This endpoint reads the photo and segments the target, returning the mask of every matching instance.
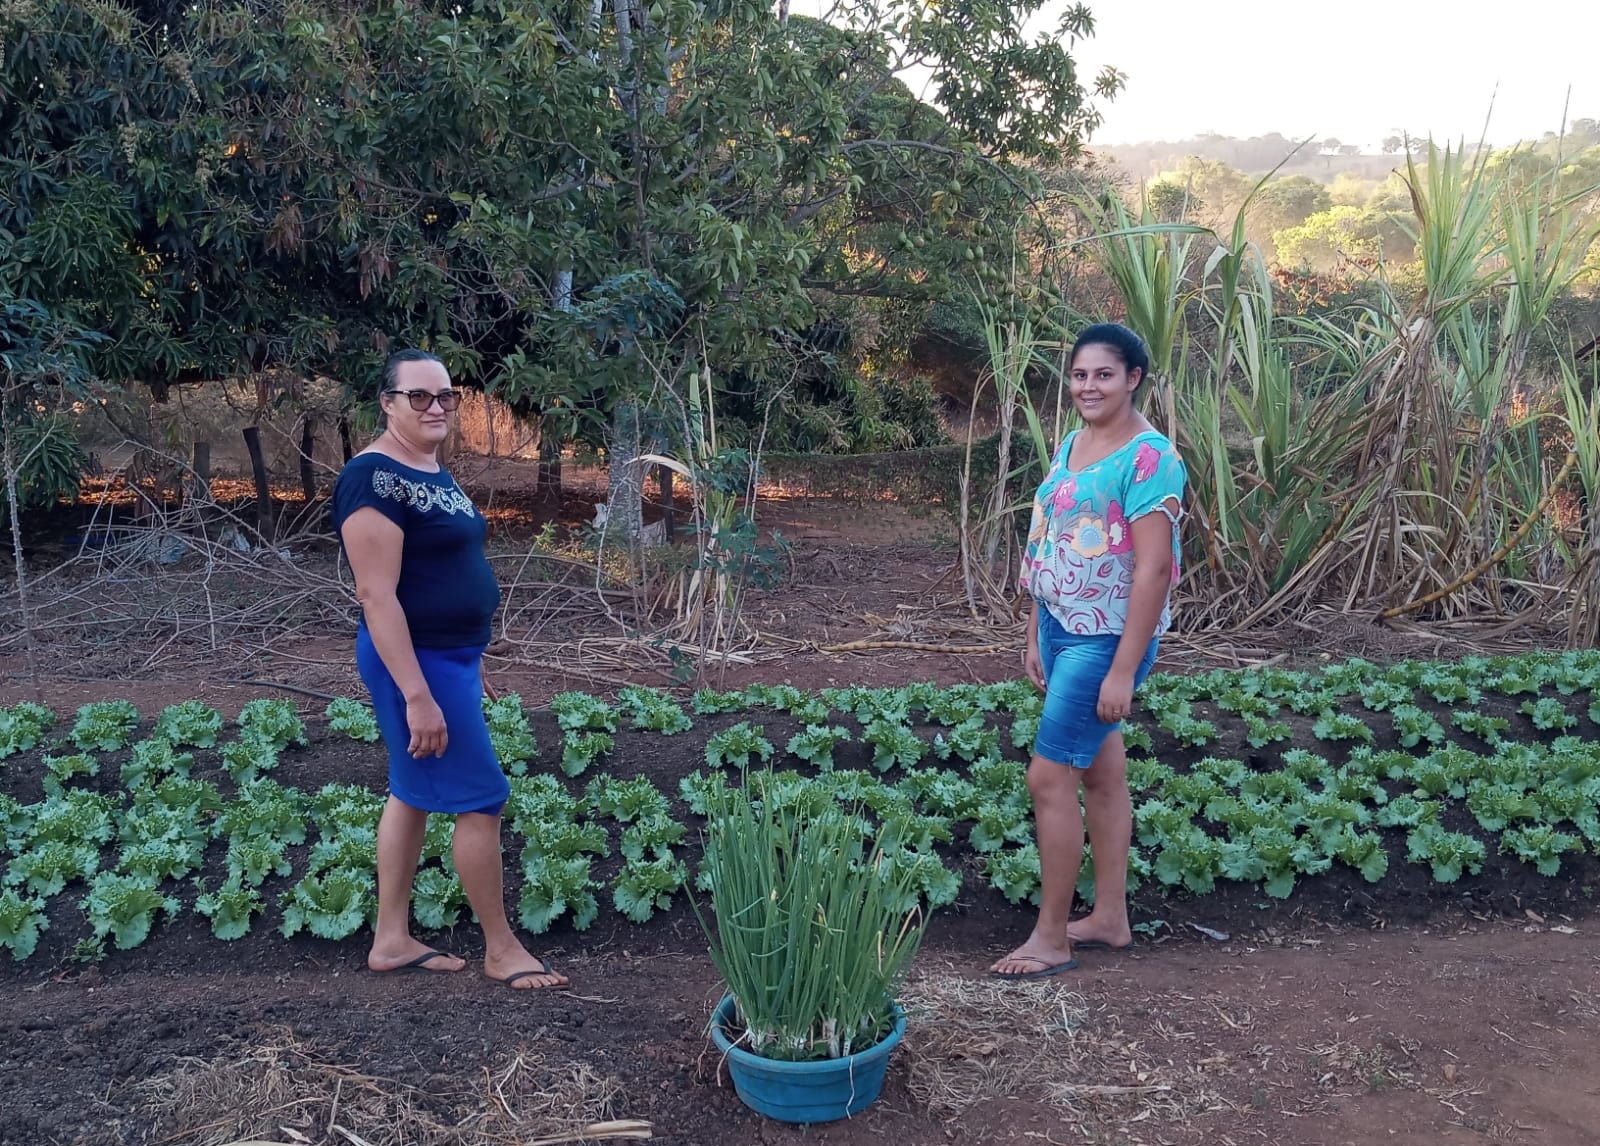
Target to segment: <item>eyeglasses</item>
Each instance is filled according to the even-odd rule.
[[[435,393],[420,389],[409,390],[389,389],[383,392],[389,395],[405,396],[414,412],[426,412],[436,401],[442,411],[448,413],[456,410],[460,402],[460,393],[454,390],[447,390]]]

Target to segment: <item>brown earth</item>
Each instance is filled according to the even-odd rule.
[[[1376,898],[1358,881],[1306,880],[1288,903],[1266,905],[1249,889],[1199,900],[1139,895],[1135,915],[1154,932],[1132,954],[1084,953],[1081,970],[1054,983],[993,990],[983,969],[1026,931],[1029,917],[968,874],[961,901],[936,915],[911,985],[913,1023],[882,1101],[851,1122],[797,1130],[759,1119],[737,1101],[702,1031],[719,989],[694,917],[681,905],[640,928],[606,908],[588,933],[561,924],[540,942],[573,981],[571,993],[508,993],[475,974],[380,978],[364,971],[362,941],[286,940],[263,928],[231,945],[215,940],[193,916],[159,929],[148,944],[89,967],[70,960],[74,921],[60,917],[34,960],[0,968],[0,1144],[221,1144],[246,1139],[337,1144],[469,1141],[473,1125],[501,1127],[501,1141],[529,1141],[531,1121],[513,1134],[505,1115],[532,1109],[505,1079],[590,1097],[584,1116],[648,1119],[658,1141],[710,1146],[758,1143],[1220,1143],[1600,1143],[1600,1093],[1591,1050],[1600,1031],[1600,933],[1592,907],[1597,867],[1591,856],[1559,881],[1536,881],[1507,863],[1450,895],[1398,862]],[[954,553],[934,520],[882,502],[853,505],[797,500],[772,507],[799,542],[789,583],[750,605],[762,632],[818,644],[884,635],[939,638]],[[0,703],[40,694],[60,712],[89,700],[128,697],[147,712],[193,695],[231,712],[256,695],[286,695],[245,675],[334,694],[359,695],[345,636],[329,635],[168,664],[156,679],[114,679],[91,658],[52,664],[47,683],[12,675],[0,682]],[[897,649],[825,654],[795,644],[788,657],[730,666],[714,685],[788,681],[803,686],[1001,679],[1016,673],[1015,651],[962,656]],[[621,676],[662,683],[658,673],[584,664],[581,649],[551,664],[491,663],[492,681],[536,704],[569,687],[605,688]],[[370,749],[320,750],[287,755],[277,778],[304,786],[382,772]],[[666,779],[693,767],[654,739],[618,737],[618,765]],[[1342,646],[1351,655],[1435,651],[1364,627]],[[20,760],[0,774],[19,797],[38,777]],[[476,935],[465,927],[440,942],[472,956]],[[1191,922],[1229,934],[1223,943],[1202,937]]]

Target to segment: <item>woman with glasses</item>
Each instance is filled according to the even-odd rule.
[[[460,399],[442,362],[427,352],[408,350],[395,354],[386,365],[380,404],[386,421],[382,434],[342,469],[333,496],[333,519],[354,577],[363,616],[357,633],[357,662],[389,753],[389,796],[377,833],[378,914],[368,965],[375,972],[464,970],[463,959],[427,947],[409,934],[411,894],[429,812],[456,816],[452,854],[464,891],[485,932],[484,974],[514,989],[563,987],[568,979],[528,952],[510,928],[504,905],[500,818],[510,787],[490,743],[482,706],[481,660],[501,593],[484,553],[486,522],[437,457]]]

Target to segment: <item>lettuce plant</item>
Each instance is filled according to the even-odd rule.
[[[250,930],[253,917],[261,913],[264,907],[258,888],[243,883],[235,875],[213,892],[207,892],[202,884],[195,903],[195,911],[210,921],[213,935],[220,940],[229,941],[243,938]]]
[[[363,742],[376,742],[381,736],[373,711],[369,705],[353,699],[340,697],[330,702],[324,712],[329,724],[329,730]]]
[[[53,710],[34,702],[22,701],[10,708],[0,708],[0,760],[21,752],[29,751],[42,740],[46,732],[55,725],[56,718]]]
[[[9,950],[14,961],[22,961],[30,957],[36,949],[41,932],[50,928],[42,899],[22,895],[14,889],[0,890],[0,946]]]
[[[603,754],[612,750],[614,746],[613,737],[608,733],[596,731],[583,732],[570,730],[564,734],[562,755],[560,765],[562,772],[571,777],[579,776],[590,767]]]
[[[538,750],[536,739],[523,709],[521,696],[517,693],[508,693],[492,701],[485,697],[482,703],[492,749],[503,768],[511,774],[518,776],[526,774],[528,763],[536,759]]]
[[[565,857],[525,852],[523,859],[524,880],[519,903],[519,918],[522,926],[532,934],[544,934],[556,920],[570,913],[572,925],[576,930],[586,930],[598,916],[599,908],[595,892],[603,886],[592,878],[590,857],[583,855]]]
[[[153,736],[163,739],[175,746],[189,746],[207,748],[214,747],[224,722],[220,712],[198,700],[188,700],[164,709],[156,721]]]
[[[1581,853],[1585,850],[1580,839],[1572,834],[1559,831],[1548,825],[1534,825],[1507,830],[1502,837],[1500,851],[1510,853],[1531,864],[1544,876],[1553,877],[1559,874],[1562,854]]]
[[[1523,702],[1519,708],[1519,712],[1530,717],[1535,727],[1541,731],[1564,731],[1577,725],[1577,717],[1569,713],[1559,699],[1552,697],[1545,697]]]
[[[1486,856],[1485,846],[1480,840],[1460,833],[1447,831],[1435,823],[1424,823],[1412,829],[1407,838],[1408,858],[1413,862],[1425,862],[1430,864],[1436,881],[1443,883],[1455,883],[1465,871],[1477,875]]]
[[[43,782],[45,792],[50,795],[61,795],[74,779],[81,777],[91,778],[99,775],[100,765],[94,757],[85,752],[61,757],[46,755],[43,760],[46,772]]]
[[[618,717],[615,709],[598,698],[586,693],[575,691],[559,693],[551,700],[550,710],[564,731],[593,731],[613,734],[617,731]]]
[[[160,915],[175,916],[181,908],[177,899],[160,894],[155,879],[140,875],[102,872],[91,881],[88,895],[81,900],[81,905],[97,939],[112,938],[120,951],[143,944]]]
[[[616,876],[613,886],[613,902],[618,911],[635,923],[646,923],[656,911],[670,908],[673,894],[681,888],[688,877],[684,865],[675,858],[628,861]]]
[[[705,750],[705,760],[710,767],[734,766],[743,769],[755,762],[765,763],[771,759],[775,751],[774,746],[764,737],[764,727],[741,721],[708,738]]]
[[[139,713],[131,702],[123,699],[85,704],[78,709],[76,722],[70,734],[73,743],[82,751],[116,751],[125,747],[130,741],[139,720]]]
[[[250,733],[259,738],[268,741],[280,751],[293,744],[304,746],[308,743],[304,726],[291,702],[280,699],[259,698],[246,703],[241,709],[237,721],[242,733]]]
[[[74,880],[87,880],[98,872],[100,860],[99,848],[93,845],[72,843],[60,840],[46,840],[15,856],[7,869],[6,882],[21,883],[34,895],[44,898],[56,895]]]
[[[911,768],[921,760],[928,746],[903,722],[880,718],[869,721],[866,725],[861,738],[863,742],[872,744],[874,748],[873,765],[880,771],[886,771],[897,765],[903,768]]]
[[[636,730],[657,732],[664,735],[673,735],[688,731],[692,726],[692,721],[674,699],[659,690],[637,686],[629,686],[619,690],[618,701],[621,708],[630,716],[632,727]]]
[[[842,726],[813,724],[790,738],[785,748],[788,753],[823,770],[831,770],[834,765],[834,750],[838,744],[848,742],[852,739],[850,732]]]
[[[280,931],[287,939],[305,929],[318,938],[336,940],[345,939],[366,925],[376,911],[375,886],[371,869],[336,868],[319,874],[308,874],[284,894],[281,900],[283,919]]]

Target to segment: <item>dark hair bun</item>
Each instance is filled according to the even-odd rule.
[[[1075,360],[1080,350],[1089,345],[1103,345],[1112,349],[1130,373],[1135,369],[1139,369],[1141,382],[1149,373],[1149,353],[1145,341],[1134,331],[1119,323],[1101,323],[1090,326],[1080,333],[1073,347],[1071,360]]]

